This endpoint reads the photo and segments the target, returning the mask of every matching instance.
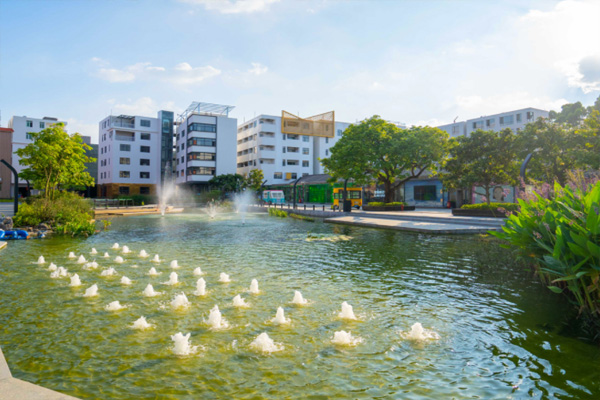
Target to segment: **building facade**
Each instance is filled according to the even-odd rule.
[[[238,126],[237,135],[237,173],[247,176],[252,169],[262,169],[267,185],[278,185],[288,183],[303,176],[323,174],[324,169],[319,160],[329,157],[331,147],[342,137],[344,130],[351,124],[344,122],[335,122],[333,137],[326,137],[297,134],[283,134],[281,116],[266,115],[262,114]]]
[[[179,185],[184,185],[195,194],[208,189],[208,181],[217,175],[236,174],[236,137],[237,119],[229,117],[229,112],[235,107],[209,103],[193,102],[183,114],[179,115],[175,123],[176,129],[175,156],[175,182]]]
[[[169,111],[159,111],[157,118],[123,115],[106,117],[99,124],[98,179],[98,196],[111,198],[121,195],[156,195],[161,179],[164,164],[171,160],[172,154],[172,127],[173,113]],[[172,125],[163,127],[165,120],[168,125],[170,120]],[[166,135],[168,140],[163,140]]]
[[[7,162],[12,163],[12,138],[13,130],[10,128],[6,128],[0,127],[0,160],[4,160]],[[12,181],[13,174],[11,170],[3,164],[0,164],[0,198],[4,199],[13,197],[12,186],[13,179]]]

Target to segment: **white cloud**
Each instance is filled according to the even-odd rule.
[[[268,67],[261,65],[263,64],[253,62],[251,63],[252,67],[252,68],[248,70],[249,73],[258,76],[264,74],[268,71]]]
[[[170,69],[158,66],[154,66],[148,62],[140,62],[120,69],[112,68],[101,68],[96,71],[97,76],[112,83],[129,82],[140,80],[163,81],[179,85],[192,85],[200,83],[215,76],[219,75],[221,71],[211,66],[192,67],[189,63],[183,62]]]
[[[180,0],[182,2],[204,6],[206,10],[219,12],[223,14],[237,14],[246,13],[263,12],[268,11],[271,5],[280,1],[281,0]]]
[[[221,71],[211,66],[199,67],[194,68],[188,63],[183,62],[175,66],[173,73],[169,74],[167,80],[175,84],[186,85],[191,85],[199,83],[216,76],[220,75]]]
[[[90,136],[92,139],[92,143],[98,143],[98,134],[99,130],[98,123],[87,123],[78,119],[74,118],[66,118],[67,126],[67,130],[70,134],[79,133],[83,136]]]

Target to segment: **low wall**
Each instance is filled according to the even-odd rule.
[[[294,209],[289,209],[284,206],[283,208],[277,207],[277,208],[287,212],[287,213],[291,213],[306,216],[318,218],[329,218],[352,214],[348,213],[329,211],[315,210],[309,209],[305,210],[300,208]],[[267,213],[269,207],[254,206],[250,206],[247,211],[256,212],[262,212]]]

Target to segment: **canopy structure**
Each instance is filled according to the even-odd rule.
[[[306,118],[301,118],[286,111],[282,111],[281,128],[282,133],[333,138],[335,133],[335,115],[334,111],[327,112]]]
[[[224,116],[228,117],[229,112],[236,106],[223,105],[211,103],[197,102],[192,102],[188,108],[181,114],[180,113],[178,117],[176,122],[180,123],[187,118],[190,114],[198,114],[209,115]]]

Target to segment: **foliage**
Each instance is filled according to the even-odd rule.
[[[486,202],[490,205],[491,189],[498,183],[514,185],[518,174],[518,165],[515,152],[515,137],[509,128],[500,132],[477,130],[469,136],[459,136],[451,139],[449,159],[445,163],[445,171],[439,175],[445,187],[453,189],[469,188],[475,186],[483,187],[483,192],[475,192],[486,197]]]
[[[208,181],[208,183],[213,189],[217,189],[223,192],[237,192],[245,187],[246,180],[242,175],[238,174],[225,174],[221,175],[215,176]]]
[[[385,186],[385,202],[392,202],[395,189],[411,179],[419,177],[427,170],[434,174],[447,153],[447,146],[448,134],[437,128],[427,127],[413,127],[409,129],[401,129],[394,125],[385,121],[378,116],[374,116],[355,125],[351,125],[345,131],[341,139],[330,149],[331,157],[321,160],[326,172],[331,175],[333,180],[350,179],[360,186],[376,182]]]
[[[90,186],[94,184],[94,180],[86,170],[85,163],[97,161],[96,159],[86,156],[86,150],[91,150],[91,147],[83,143],[81,136],[77,133],[70,135],[65,131],[63,123],[57,123],[39,132],[30,132],[33,142],[15,152],[21,157],[19,163],[25,167],[19,175],[22,179],[26,179],[33,183],[34,188],[44,190],[44,196],[49,199],[53,199],[58,189],[81,185]]]
[[[215,202],[221,199],[222,195],[221,191],[219,190],[209,190],[211,191],[207,191],[200,193],[199,198],[200,203],[204,203]]]
[[[157,196],[149,195],[133,194],[135,195],[124,195],[118,196],[118,199],[128,199],[132,200],[133,205],[158,204],[158,200]]]
[[[383,207],[402,206],[402,205],[406,206],[407,204],[403,202],[392,202],[388,203],[382,202],[370,202],[366,205],[376,207]]]
[[[253,191],[256,192],[260,190],[262,186],[262,184],[264,180],[264,174],[262,170],[260,169],[254,169],[250,171],[246,180],[246,186]]]
[[[535,262],[540,276],[549,284],[549,289],[557,293],[567,292],[576,303],[580,311],[600,318],[600,182],[593,186],[585,193],[579,189],[572,189],[555,183],[553,199],[547,199],[538,195],[535,200],[527,201],[519,200],[520,212],[510,216],[502,232],[490,232],[495,236],[508,242],[521,250],[522,254]]]
[[[95,232],[95,223],[93,222],[92,209],[90,203],[77,194],[70,192],[63,191],[56,194],[53,200],[43,197],[32,197],[20,206],[17,214],[14,219],[15,226],[35,226],[43,222],[50,224],[55,232],[74,235],[84,235],[86,236]]]
[[[284,218],[288,216],[288,213],[285,211],[280,209],[274,208],[268,208],[268,212],[270,216],[273,216],[280,217]]]
[[[581,102],[572,103],[564,104],[561,108],[561,112],[551,111],[549,113],[549,118],[554,121],[560,124],[565,124],[573,126],[579,125],[584,119],[587,114],[588,110],[583,106]]]
[[[101,224],[102,223],[103,230],[106,230],[112,225],[112,221],[111,221],[104,219],[105,220],[100,220]]]
[[[487,203],[479,204],[466,204],[461,206],[461,209],[470,209],[491,210],[496,210],[500,209],[504,211],[513,212],[519,210],[519,205],[515,203],[502,203],[492,202],[488,204]]]
[[[587,167],[596,170],[600,170],[600,109],[593,109],[583,123],[581,127],[574,132],[579,145],[574,152],[574,156],[580,163],[580,167]],[[600,108],[600,96],[597,101],[598,108]]]
[[[298,214],[291,213],[290,212],[289,217],[294,219],[301,220],[309,222],[314,222],[315,220],[315,219],[310,217]]]

